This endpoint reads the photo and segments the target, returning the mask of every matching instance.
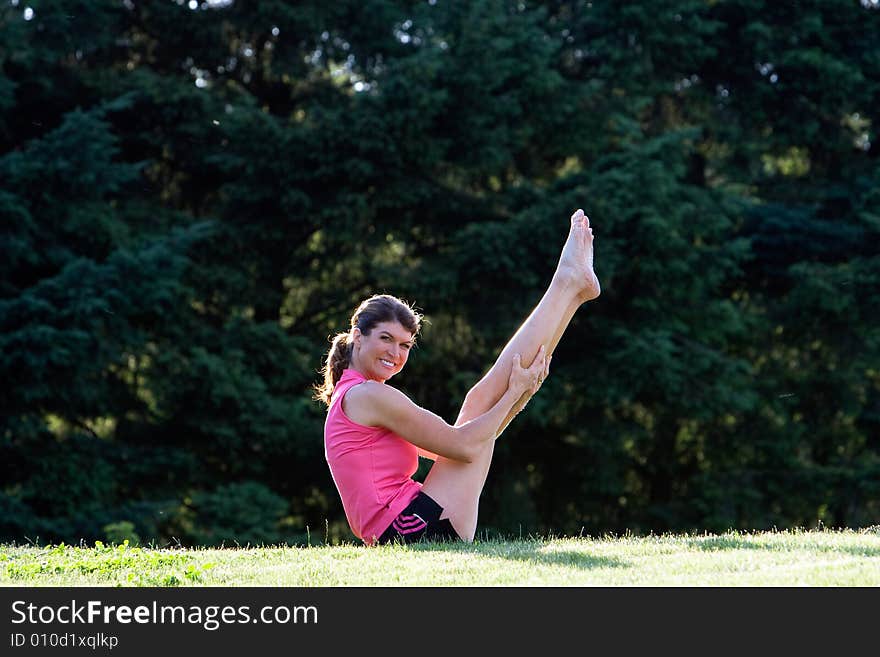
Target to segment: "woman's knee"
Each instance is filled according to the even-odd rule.
[[[496,395],[492,387],[482,380],[469,390],[465,397],[462,408],[463,414],[468,416],[468,419],[472,419],[486,412],[493,407],[500,397]]]

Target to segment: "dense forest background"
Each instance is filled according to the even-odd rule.
[[[877,1],[654,0],[647,2],[161,0],[1,0],[0,31],[0,541],[138,540],[203,545],[352,540],[322,452],[323,409],[311,396],[331,334],[344,329],[355,305],[368,294],[390,292],[417,304],[428,320],[417,350],[395,385],[451,422],[467,389],[481,376],[548,284],[573,211],[582,206],[594,225],[602,297],[582,308],[554,354],[552,377],[502,437],[482,504],[480,528],[489,532],[578,534],[872,525],[880,523],[880,12]]]

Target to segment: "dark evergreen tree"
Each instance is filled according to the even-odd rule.
[[[423,308],[429,323],[399,385],[418,402],[452,420],[463,397],[539,298],[553,271],[571,212],[582,206],[594,222],[602,297],[582,309],[560,344],[550,380],[502,437],[482,507],[482,527],[504,531],[600,532],[878,524],[880,516],[880,249],[876,108],[880,106],[880,12],[875,3],[662,0],[648,3],[376,0],[326,3],[102,0],[59,3],[33,0],[0,7],[0,401],[0,540],[92,540],[125,535],[193,543],[299,542],[311,537],[350,538],[323,456],[322,410],[310,397],[329,335],[343,329],[357,301],[374,292],[396,293]]]

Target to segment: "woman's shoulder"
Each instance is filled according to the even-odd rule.
[[[387,410],[407,400],[404,394],[394,387],[377,381],[365,380],[363,382],[353,386],[348,390],[343,399],[343,410],[349,418],[358,423],[373,426],[383,426],[383,415]]]
[[[375,381],[365,379],[351,386],[346,393],[344,399],[346,402],[365,403],[372,403],[387,398],[389,395],[402,394],[394,388],[386,384]]]

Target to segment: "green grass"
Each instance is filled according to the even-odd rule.
[[[555,538],[440,544],[399,545],[368,548],[359,545],[217,549],[158,549],[97,544],[94,548],[62,546],[0,546],[0,586],[513,586],[880,586],[880,527],[854,531],[799,531],[705,535],[672,535],[641,537]]]

